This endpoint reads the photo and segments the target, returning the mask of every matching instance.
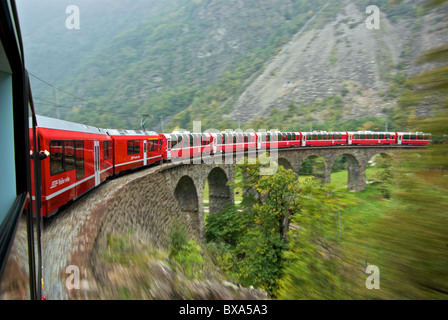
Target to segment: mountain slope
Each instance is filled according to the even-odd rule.
[[[376,116],[385,116],[384,111],[394,106],[395,101],[388,101],[384,95],[396,76],[416,73],[415,67],[407,63],[422,52],[437,45],[442,35],[432,31],[436,27],[430,22],[434,17],[428,15],[420,18],[416,16],[417,8],[408,4],[400,11],[394,12],[395,8],[389,9],[390,16],[381,8],[380,30],[369,30],[364,23],[368,16],[361,2],[345,1],[345,5],[335,14],[333,19],[320,29],[311,27],[299,34],[277,55],[258,78],[241,94],[235,104],[231,117],[245,122],[262,117],[270,112],[273,108],[284,109],[292,102],[304,102],[308,103],[336,95],[342,96],[345,107],[342,117],[346,119],[367,115]],[[324,121],[325,116],[315,112],[312,119],[320,122]]]
[[[67,104],[71,109],[65,108],[61,113],[62,118],[103,126],[133,127],[138,126],[138,114],[149,114],[153,116],[151,127],[159,123],[160,117],[171,118],[181,111],[186,109],[198,99],[203,99],[208,86],[217,84],[225,78],[233,78],[225,83],[226,90],[212,100],[222,101],[238,91],[243,82],[262,67],[265,61],[275,54],[277,49],[288,40],[310,17],[309,13],[321,7],[325,1],[289,0],[270,1],[266,0],[209,0],[183,1],[177,0],[169,7],[133,27],[127,28],[97,49],[80,64],[76,71],[66,75],[63,88],[90,102],[86,104],[82,102]],[[42,114],[53,114],[55,109],[51,106],[39,108]],[[45,98],[48,102],[52,97],[50,91]]]

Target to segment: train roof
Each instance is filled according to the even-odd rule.
[[[114,135],[118,136],[120,135],[124,136],[131,135],[138,135],[136,136],[142,135],[140,136],[149,135],[159,135],[154,131],[134,130],[114,129],[104,129],[107,134],[112,136]]]
[[[72,131],[77,132],[97,134],[106,135],[105,130],[100,128],[77,123],[64,120],[56,119],[44,116],[36,116],[37,123],[37,127],[42,128],[53,129],[67,131]],[[30,125],[30,129],[32,126],[32,118],[29,119]]]

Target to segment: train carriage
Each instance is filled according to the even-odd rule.
[[[314,132],[302,132],[302,146],[325,146],[346,145],[347,143],[347,139],[348,137],[347,132],[335,132],[318,131]]]
[[[413,133],[397,132],[396,135],[396,141],[395,143],[399,145],[428,145],[431,140],[431,134],[418,132]]]
[[[162,143],[164,152],[164,161],[174,160],[198,158],[204,155],[210,155],[213,151],[213,138],[211,134],[207,133],[176,132],[169,134],[161,134]]]
[[[285,132],[275,131],[255,133],[232,132],[214,133],[200,133],[176,132],[169,134],[158,134],[152,131],[145,131],[103,129],[71,122],[38,116],[38,152],[49,151],[49,156],[40,160],[42,183],[42,216],[49,216],[56,212],[58,208],[95,187],[112,175],[151,164],[176,159],[190,159],[225,152],[234,152],[246,150],[299,147],[350,145],[386,145],[391,144],[424,146],[431,142],[431,134],[402,132],[375,132],[369,131],[347,132]],[[33,136],[30,131],[31,141]]]
[[[355,145],[388,145],[396,143],[396,132],[383,132],[361,131],[356,132],[348,132],[350,144]]]
[[[161,139],[157,133],[152,131],[106,129],[107,134],[112,138],[113,144],[114,174],[154,163],[163,161],[163,156],[162,143]]]
[[[38,116],[37,120],[38,126],[38,139],[39,151],[48,151],[50,156],[40,161],[42,182],[42,216],[49,216],[56,212],[58,208],[98,185],[113,173],[113,158],[108,156],[109,152],[108,148],[113,142],[104,130],[89,126],[61,120]],[[32,170],[34,165],[32,161]]]

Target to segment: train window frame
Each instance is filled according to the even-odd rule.
[[[84,152],[84,140],[49,140],[50,158],[50,175],[53,176],[58,175],[62,173],[71,171],[76,170],[76,179],[79,180],[85,176],[84,161],[85,157]],[[78,171],[77,162],[78,162],[77,155],[78,143],[82,143],[82,176],[78,175]],[[61,153],[61,158],[56,160],[55,158],[55,153],[53,150],[53,144],[60,143],[62,148]],[[65,147],[72,143],[73,151],[72,155],[65,151],[69,149]],[[60,162],[60,167],[59,165],[60,170],[56,171],[53,170],[55,162]],[[68,166],[68,161],[66,160],[71,158],[73,158],[73,165]]]
[[[76,140],[75,143],[75,162],[76,176],[76,180],[79,180],[85,177],[85,166],[84,161],[85,163],[84,146],[84,141],[80,140]],[[82,151],[82,157],[78,157],[78,150],[81,149]],[[78,164],[81,163],[81,165]]]
[[[127,143],[127,155],[131,155],[140,154],[140,140],[128,140]]]
[[[110,159],[112,156],[111,148],[112,142],[110,141],[104,141],[103,144],[104,156],[104,160]]]
[[[73,140],[65,140],[64,143],[64,170],[65,172],[75,170],[75,141]],[[72,153],[69,152],[71,147]]]
[[[52,140],[49,142],[50,156],[50,175],[53,176],[65,172],[64,167],[64,140]],[[56,159],[54,158],[58,155],[53,151],[53,148],[56,148],[61,147],[60,158],[61,159]],[[53,172],[54,165],[52,165],[56,162],[60,162],[60,167],[59,165],[60,170],[54,171]],[[62,144],[59,146],[52,146],[52,144],[56,144],[58,143]]]

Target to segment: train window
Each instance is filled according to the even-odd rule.
[[[64,141],[50,141],[50,171],[51,175],[54,175],[60,173],[64,171],[63,160],[63,149]]]
[[[205,134],[202,134],[200,135],[201,139],[201,145],[203,146],[207,145],[207,136],[206,138]]]
[[[131,140],[127,141],[127,153],[128,155],[139,154],[140,152],[140,141],[138,140]]]
[[[73,141],[65,141],[64,146],[64,162],[65,168],[64,166],[64,171],[69,171],[75,169],[75,142]]]
[[[103,145],[104,153],[104,160],[111,158],[111,142],[109,141],[104,141]]]
[[[74,169],[75,167],[74,161],[75,157],[75,145],[74,141],[65,141],[64,144],[64,167],[65,171],[69,171]]]
[[[82,141],[76,141],[75,150],[75,158],[76,176],[77,181],[85,176],[84,165],[84,142]],[[109,144],[111,143],[108,140]]]

